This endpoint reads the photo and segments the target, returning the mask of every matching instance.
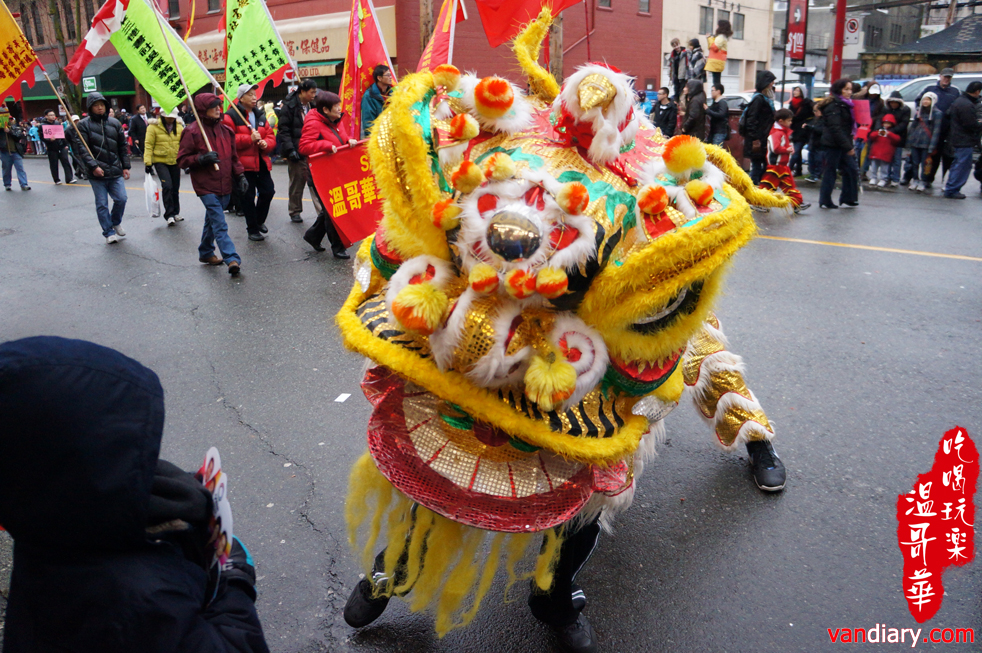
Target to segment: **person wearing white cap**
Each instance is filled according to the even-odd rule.
[[[156,172],[161,188],[161,197],[164,207],[164,217],[169,227],[184,219],[180,215],[180,202],[179,195],[181,174],[177,159],[181,137],[184,127],[184,123],[176,107],[166,114],[161,113],[158,119],[150,119],[146,130],[143,156],[147,175]],[[137,116],[133,120],[140,120]]]
[[[257,107],[256,84],[241,84],[237,92],[237,111],[230,106],[223,119],[224,123],[235,133],[235,144],[239,160],[244,168],[248,186],[245,193],[237,198],[245,214],[248,237],[250,241],[262,241],[267,230],[265,223],[275,190],[270,172],[272,165],[270,155],[275,147],[275,134],[267,121],[265,113]],[[241,113],[249,123],[244,122]]]

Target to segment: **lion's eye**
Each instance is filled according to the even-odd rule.
[[[652,334],[669,326],[678,316],[690,314],[695,310],[699,300],[703,285],[700,280],[683,289],[671,300],[657,311],[634,322],[629,329],[633,331],[644,334]]]

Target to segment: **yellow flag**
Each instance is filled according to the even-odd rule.
[[[32,88],[34,84],[33,68],[38,64],[37,56],[4,2],[0,2],[0,68],[0,102],[11,96],[16,100],[20,100],[22,95],[21,81],[27,81]]]

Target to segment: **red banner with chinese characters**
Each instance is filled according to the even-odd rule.
[[[378,193],[375,178],[370,168],[368,150],[363,142],[353,147],[339,147],[336,154],[314,154],[308,158],[312,179],[323,204],[330,216],[345,246],[348,247],[374,233],[382,216],[382,200]]]
[[[932,468],[928,473],[919,475],[911,491],[897,498],[898,540],[903,556],[903,589],[911,614],[918,623],[923,623],[937,613],[943,598],[942,573],[947,566],[967,564],[974,556],[974,498],[979,470],[978,450],[964,428],[957,427],[945,433],[941,440]]]
[[[363,95],[374,82],[372,71],[378,64],[386,65],[392,73],[393,81],[396,81],[396,72],[391,63],[371,0],[353,0],[346,53],[339,92],[341,98],[344,115],[342,119],[350,133],[357,137],[361,132],[361,106]]]
[[[432,35],[420,58],[417,71],[432,70],[442,64],[452,64],[455,29],[456,23],[466,19],[466,11],[463,6],[462,0],[444,0]]]
[[[788,56],[792,64],[804,64],[805,60],[806,39],[808,10],[808,0],[789,0],[787,8],[787,22],[786,26],[787,40],[786,48]]]

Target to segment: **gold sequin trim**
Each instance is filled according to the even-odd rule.
[[[722,444],[726,446],[732,445],[736,438],[740,429],[745,423],[753,421],[766,428],[769,432],[773,433],[766,416],[762,410],[756,410],[750,411],[740,407],[731,407],[724,412],[722,420],[717,425],[716,434]]]

